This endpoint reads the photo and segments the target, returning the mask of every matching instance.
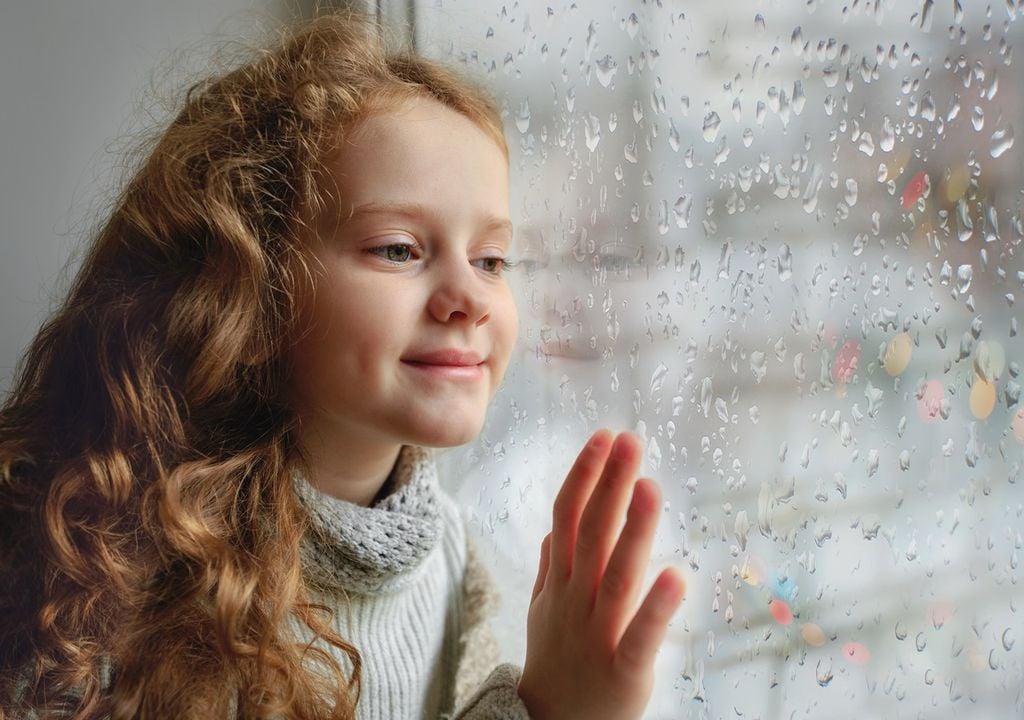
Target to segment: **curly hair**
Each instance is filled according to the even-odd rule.
[[[326,207],[319,183],[325,158],[372,113],[417,96],[431,97],[472,119],[493,137],[507,156],[500,115],[485,93],[443,66],[400,49],[388,49],[374,20],[349,13],[331,13],[287,29],[273,47],[253,53],[243,65],[188,87],[180,113],[157,135],[141,164],[119,192],[109,218],[98,228],[62,303],[44,323],[18,363],[11,392],[0,409],[0,671],[0,709],[76,718],[352,717],[359,697],[360,652],[331,629],[330,610],[316,603],[299,567],[299,544],[310,523],[294,493],[290,468],[304,459],[288,397],[288,346],[298,336],[301,301],[317,286],[309,255],[299,240],[303,207]],[[352,660],[351,678],[325,650],[297,641],[297,621]]]

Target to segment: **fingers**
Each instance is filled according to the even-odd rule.
[[[543,588],[549,570],[550,562],[551,533],[548,533],[542,542],[540,554],[539,568],[531,598],[531,605]]]
[[[652,665],[656,653],[664,639],[669,621],[685,595],[686,585],[684,578],[673,568],[666,568],[656,579],[638,611],[624,633],[615,652],[614,665],[620,672],[631,673],[646,670]]]
[[[632,433],[622,432],[616,439],[600,477],[580,520],[575,553],[573,561],[571,582],[593,598],[619,533],[619,528],[629,500],[641,459],[639,441]]]
[[[608,429],[599,429],[580,453],[554,501],[552,530],[550,544],[550,571],[553,577],[564,580],[569,577],[572,567],[580,516],[600,476],[612,445],[613,435]]]
[[[638,479],[634,486],[632,500],[628,508],[626,523],[610,558],[599,587],[595,605],[595,626],[602,629],[613,648],[617,645],[627,624],[633,616],[648,563],[655,533],[661,501],[661,492],[657,485],[647,479]]]

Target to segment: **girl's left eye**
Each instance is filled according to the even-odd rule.
[[[514,265],[508,258],[500,257],[486,257],[475,261],[484,264],[482,268],[487,272],[496,275],[500,275],[504,271],[512,269]]]

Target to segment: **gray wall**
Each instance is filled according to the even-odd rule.
[[[119,152],[134,131],[153,122],[147,113],[161,111],[146,100],[153,79],[163,95],[200,62],[221,38],[251,31],[286,18],[308,13],[307,3],[266,0],[177,0],[171,3],[154,0],[92,0],[85,2],[42,0],[34,2],[7,2],[0,12],[0,213],[0,397],[8,392],[17,361],[74,271],[82,242],[102,218],[118,177]],[[70,259],[68,278],[61,271]]]

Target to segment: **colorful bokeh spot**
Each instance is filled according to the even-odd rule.
[[[996,402],[996,394],[995,385],[985,380],[979,376],[975,376],[975,380],[971,388],[969,400],[970,411],[975,418],[982,420],[988,418],[995,406]]]
[[[796,585],[792,577],[775,575],[772,581],[771,588],[773,594],[777,597],[791,602],[795,597],[796,593]]]
[[[862,644],[858,642],[847,642],[843,648],[843,656],[850,663],[858,665],[865,665],[870,659],[870,654],[867,648]]]
[[[921,419],[926,422],[934,422],[940,418],[942,403],[945,398],[945,389],[939,381],[931,380],[924,383],[917,396],[918,400],[917,404],[918,414]]]
[[[853,375],[857,368],[860,352],[860,346],[858,342],[852,340],[845,342],[836,355],[832,368],[832,376],[834,381],[838,383],[848,383],[852,379]]]
[[[788,603],[779,599],[773,599],[768,606],[774,619],[781,625],[788,625],[792,623],[793,619],[793,615]]]
[[[915,206],[918,201],[926,191],[928,184],[928,177],[927,173],[923,171],[918,171],[908,183],[901,196],[901,207],[906,210]]]
[[[885,370],[890,376],[897,376],[903,373],[910,361],[913,350],[913,342],[909,334],[904,332],[897,335],[891,339],[887,345],[883,362]]]
[[[801,625],[801,636],[806,643],[814,647],[819,647],[823,645],[827,642],[827,638],[823,630],[816,623],[805,623]]]
[[[945,195],[948,202],[955,203],[963,197],[968,187],[970,178],[970,171],[967,165],[963,164],[951,171],[950,175],[945,182]]]

